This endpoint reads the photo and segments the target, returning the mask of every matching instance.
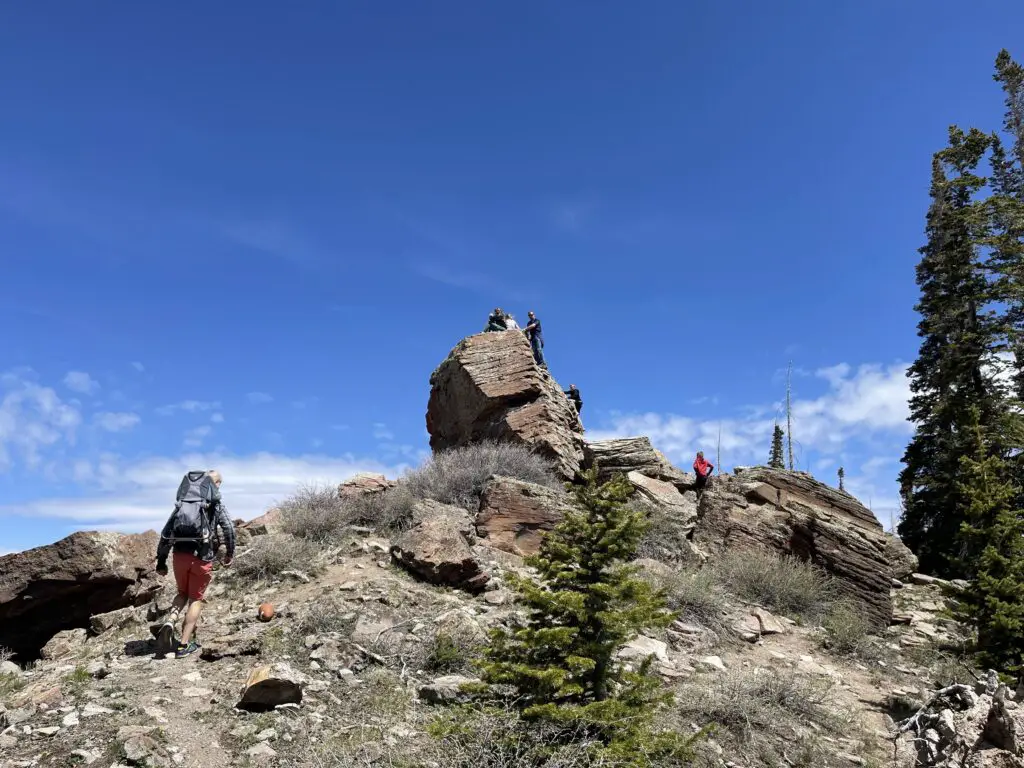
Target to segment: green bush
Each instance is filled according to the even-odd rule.
[[[775,612],[814,622],[820,621],[832,603],[838,599],[839,592],[836,580],[814,565],[791,556],[782,556],[759,549],[726,552],[710,566],[720,582],[733,594],[742,600],[759,604]]]

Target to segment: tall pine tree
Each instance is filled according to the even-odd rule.
[[[781,427],[777,424],[775,424],[772,437],[768,466],[775,469],[785,469],[784,446],[784,433]]]
[[[916,308],[921,316],[917,331],[921,341],[919,356],[909,370],[912,394],[910,408],[916,431],[903,459],[905,467],[900,476],[904,513],[898,528],[901,538],[919,557],[922,570],[947,576],[971,575],[959,534],[967,502],[960,481],[960,458],[968,447],[964,429],[971,421],[971,408],[977,408],[982,425],[996,422],[1005,406],[992,384],[991,365],[998,327],[989,309],[991,290],[981,263],[981,246],[988,236],[987,205],[975,198],[988,181],[976,172],[992,142],[991,137],[975,129],[966,132],[954,126],[949,130],[949,145],[933,157],[931,198],[926,227],[927,238],[917,270],[917,282],[922,294]]]
[[[976,570],[970,589],[964,590],[958,603],[960,618],[970,621],[977,628],[977,651],[979,664],[1007,672],[1020,672],[1024,659],[1024,508],[1020,507],[1021,489],[1015,482],[1010,466],[985,438],[977,409],[972,409],[967,430],[970,452],[961,458],[960,496],[966,500],[965,519],[961,532],[968,549],[977,553]]]

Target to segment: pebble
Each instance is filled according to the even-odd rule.
[[[256,736],[257,741],[263,742],[276,740],[278,738],[278,734],[276,730],[272,728],[268,728],[258,733]]]
[[[32,732],[40,734],[47,736],[53,736],[60,732],[60,727],[56,726],[49,726],[51,727],[37,728]]]
[[[720,656],[709,656],[697,660],[697,664],[703,668],[718,671],[726,671],[726,667]]]
[[[213,691],[209,689],[194,687],[189,687],[182,690],[182,695],[187,698],[199,698],[208,697],[213,695]]]
[[[79,716],[76,711],[72,711],[63,717],[62,722],[63,727],[71,727],[79,725]]]
[[[81,763],[85,765],[91,765],[101,758],[101,754],[99,753],[83,749],[72,751],[71,755],[78,757]]]
[[[191,672],[191,673],[184,675],[182,679],[188,682],[196,683],[201,682],[203,678],[201,673],[197,672]]]
[[[111,714],[114,710],[92,703],[87,703],[83,708],[81,714],[82,717],[92,717],[107,714]]]
[[[247,751],[247,756],[255,758],[266,757],[271,758],[277,756],[277,752],[264,742],[262,742],[252,747]]]

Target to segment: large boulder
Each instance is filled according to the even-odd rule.
[[[558,474],[566,479],[574,479],[583,464],[582,428],[574,408],[550,374],[536,364],[525,336],[515,332],[490,332],[463,339],[431,376],[431,390],[426,418],[431,448],[436,451],[463,446],[486,439],[504,440],[526,444],[553,461]]]
[[[696,492],[692,491],[682,492],[672,483],[656,479],[636,471],[632,471],[626,476],[636,490],[635,497],[643,505],[655,510],[675,523],[680,529],[688,533],[695,525],[698,513]]]
[[[394,561],[415,575],[432,584],[461,588],[471,592],[481,591],[490,578],[473,553],[471,545],[474,539],[470,515],[463,508],[442,504],[432,500],[423,500],[413,507],[413,527],[403,534],[391,548],[391,554]]]
[[[35,659],[48,640],[62,630],[89,627],[90,616],[148,603],[163,585],[153,573],[158,534],[149,532],[127,536],[109,532],[77,532],[55,543],[22,552],[0,557],[0,647],[8,647],[23,659]]]
[[[344,499],[380,493],[389,489],[395,485],[395,481],[388,480],[384,475],[375,473],[360,473],[338,485],[338,496]]]
[[[695,476],[684,472],[672,465],[665,456],[655,449],[648,438],[642,436],[590,442],[585,444],[585,465],[588,470],[596,465],[598,469],[598,481],[604,481],[619,473],[626,474],[636,471],[648,477],[668,482],[683,488],[691,488],[695,482]]]
[[[877,628],[887,626],[892,618],[891,583],[895,573],[894,540],[885,533],[875,515],[853,497],[824,485],[804,473],[758,467],[744,470],[739,474],[717,476],[700,500],[700,517],[693,535],[693,541],[706,550],[764,548],[812,562],[835,577],[844,593],[862,604],[866,615]]]
[[[544,534],[552,529],[561,521],[565,509],[570,503],[567,494],[563,491],[505,477],[496,476],[485,486],[476,520],[476,531],[482,543],[494,548],[521,556],[534,554],[538,551]]]

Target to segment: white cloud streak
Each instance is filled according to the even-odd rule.
[[[16,507],[0,507],[0,514],[14,514],[62,519],[79,529],[105,529],[132,532],[161,527],[170,513],[178,484],[183,474],[192,469],[218,469],[225,479],[222,488],[225,504],[233,518],[251,519],[292,494],[303,484],[336,484],[359,472],[379,472],[395,477],[405,466],[387,466],[373,460],[359,459],[349,455],[338,457],[315,455],[293,457],[264,453],[246,456],[234,456],[212,453],[190,453],[177,458],[161,457],[126,463],[115,457],[106,457],[89,468],[90,495],[71,498],[52,498],[19,503]]]
[[[65,386],[72,391],[81,394],[93,394],[99,390],[100,386],[87,372],[77,371],[70,371],[65,376],[63,381]]]
[[[264,404],[272,402],[274,399],[272,395],[262,392],[250,392],[247,396],[250,403],[253,404]]]
[[[220,409],[222,404],[218,401],[208,401],[186,400],[179,403],[166,405],[155,409],[159,415],[168,416],[180,411],[190,413],[203,412]]]
[[[102,412],[94,415],[93,420],[94,424],[101,429],[110,432],[118,432],[130,430],[139,424],[141,420],[139,414],[124,412]]]
[[[63,401],[52,388],[41,386],[31,379],[31,372],[25,369],[6,373],[0,376],[0,389],[3,393],[3,398],[0,402],[0,471],[9,470],[18,457],[30,468],[37,468],[42,460],[41,451],[62,441],[74,444],[77,428],[82,424],[82,415],[76,407]]]

